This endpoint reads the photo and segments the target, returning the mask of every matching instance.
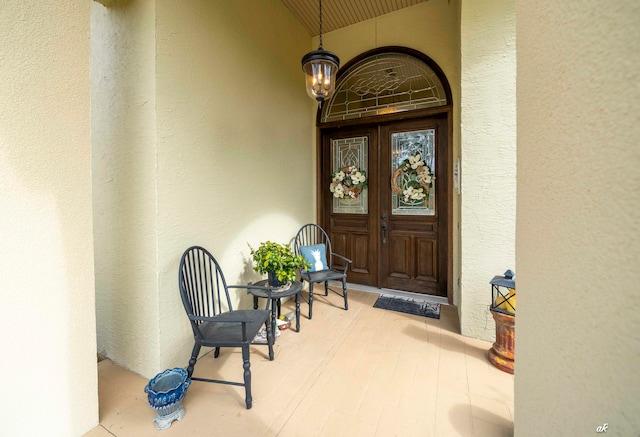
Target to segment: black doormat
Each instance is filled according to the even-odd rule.
[[[396,311],[414,315],[422,316],[436,319],[440,319],[440,304],[427,302],[406,298],[386,296],[381,295],[374,304],[374,308],[378,308]]]

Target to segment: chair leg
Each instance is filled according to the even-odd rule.
[[[272,330],[272,324],[269,319],[265,323],[265,327],[267,334],[267,340],[269,351],[269,357],[270,361],[273,361],[274,357],[273,345],[274,343],[274,334],[275,334]]]
[[[214,351],[214,358],[218,358],[220,354],[220,347],[216,347]]]
[[[328,296],[329,287],[328,285],[328,281],[326,281],[324,282],[325,292],[325,296]]]
[[[187,373],[189,378],[192,376],[197,359],[199,353],[201,348],[200,344],[196,343],[194,345],[189,363],[187,367]]]
[[[312,313],[313,295],[313,288],[314,284],[315,283],[311,282],[309,284],[309,319],[312,319]]]
[[[344,302],[345,306],[345,310],[348,310],[348,302],[347,291],[346,282],[346,278],[344,278],[342,279]]]
[[[250,362],[250,353],[249,346],[247,345],[242,347],[242,351],[244,374],[245,400],[247,409],[252,409],[251,381]]]

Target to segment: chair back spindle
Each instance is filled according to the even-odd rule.
[[[188,314],[199,317],[213,317],[227,310],[233,310],[225,279],[220,267],[214,257],[204,248],[197,246],[193,246],[184,253],[181,261],[180,284],[184,291],[182,295],[185,308]],[[223,300],[226,304],[226,308],[223,307]]]

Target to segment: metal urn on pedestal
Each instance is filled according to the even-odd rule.
[[[515,329],[516,293],[514,274],[511,270],[507,270],[503,276],[496,276],[489,282],[492,286],[492,298],[490,309],[496,324],[496,340],[488,354],[489,360],[493,365],[501,370],[511,374],[514,373]]]

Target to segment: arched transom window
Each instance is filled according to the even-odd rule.
[[[388,52],[373,55],[356,62],[340,75],[335,93],[322,109],[321,122],[327,122],[351,119],[448,105],[444,86],[434,70],[422,60],[406,53]]]

